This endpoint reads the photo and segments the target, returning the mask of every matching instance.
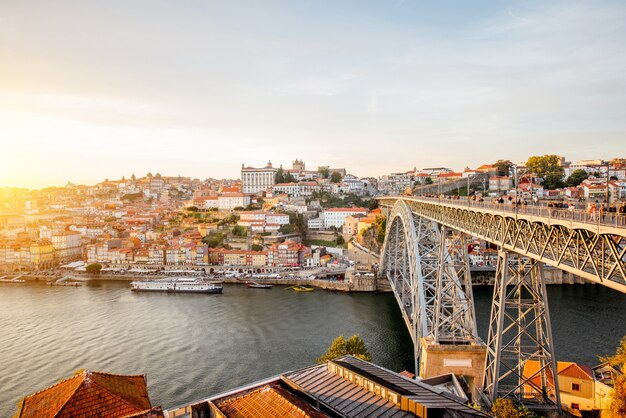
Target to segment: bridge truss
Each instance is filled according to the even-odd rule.
[[[477,237],[500,247],[496,274],[482,389],[485,400],[490,404],[498,397],[512,398],[531,407],[560,409],[556,361],[550,325],[548,303],[542,271],[544,263],[626,293],[626,229],[553,217],[550,212],[520,213],[467,203],[414,197],[392,197],[379,198],[381,205],[388,208],[387,231],[381,259],[381,273],[387,275],[416,347],[416,373],[419,373],[420,338],[429,337],[440,343],[459,345],[480,341],[477,335],[467,253],[467,237]]]
[[[385,244],[381,258],[381,270],[389,280],[416,348],[415,354],[416,374],[419,373],[421,353],[419,340],[426,337],[432,337],[436,343],[467,344],[479,341],[477,334],[472,292],[467,257],[467,248],[465,235],[440,226],[435,222],[412,214],[409,207],[403,202],[397,202],[388,218]]]

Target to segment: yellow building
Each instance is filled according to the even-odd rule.
[[[558,382],[562,407],[566,411],[575,416],[582,416],[581,411],[589,411],[606,409],[608,407],[610,396],[613,390],[611,385],[606,383],[608,381],[601,379],[596,379],[596,373],[588,366],[579,364],[572,362],[557,362],[558,376]],[[531,381],[537,386],[541,387],[539,371],[539,362],[530,360],[525,363],[523,373],[524,377],[532,377]],[[524,385],[524,392],[532,396],[539,393],[536,389],[530,385]],[[552,376],[548,375],[548,379],[552,385],[553,380]]]
[[[52,243],[47,239],[40,239],[42,240],[35,241],[30,244],[30,262],[35,269],[45,269],[53,267],[55,264],[55,251]]]

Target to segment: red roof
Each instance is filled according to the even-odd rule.
[[[127,376],[87,371],[83,372],[40,391],[26,397],[21,406],[18,416],[20,418],[54,418],[86,416],[116,417],[139,413],[150,409],[151,405],[147,390],[145,375],[137,375]]]
[[[250,418],[261,417],[305,417],[318,418],[326,417],[326,415],[314,409],[305,402],[295,396],[284,389],[277,385],[266,385],[250,392],[228,399],[223,400],[216,402],[217,408],[227,417]]]

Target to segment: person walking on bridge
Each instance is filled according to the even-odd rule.
[[[589,221],[595,222],[596,220],[596,205],[593,203],[591,203],[588,209]]]

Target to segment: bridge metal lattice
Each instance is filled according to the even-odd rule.
[[[626,293],[626,228],[592,224],[565,219],[502,211],[491,208],[451,203],[416,197],[381,197],[380,203],[392,207],[399,200],[403,200],[414,214],[495,244],[504,249],[532,258],[589,280]]]
[[[521,213],[510,208],[417,197],[390,196],[379,198],[381,205],[392,209],[388,219],[388,234],[383,247],[382,272],[387,274],[416,346],[417,355],[420,337],[435,336],[442,342],[461,344],[472,335],[476,338],[471,283],[463,241],[464,234],[498,245],[500,249],[491,314],[484,380],[484,393],[490,402],[501,396],[513,398],[521,403],[548,408],[560,408],[556,362],[550,324],[548,305],[542,271],[543,263],[626,293],[626,226],[617,222],[613,224],[593,223],[582,213],[573,214],[568,218],[543,208],[532,208]],[[400,258],[395,249],[403,247],[408,254]],[[412,301],[412,305],[406,305],[400,299]],[[406,246],[399,242],[404,237]]]
[[[434,336],[435,342],[454,343],[460,344],[476,341],[477,337],[475,318],[465,241],[462,234],[452,234],[450,230],[440,228],[437,223],[420,216],[415,216],[404,202],[397,202],[388,218],[386,238],[381,259],[381,272],[385,274],[389,280],[414,343],[415,351],[416,375],[419,371],[421,351],[419,347],[421,337]],[[469,298],[465,293],[469,290]]]
[[[558,375],[550,322],[547,295],[542,273],[542,263],[526,257],[512,257],[507,251],[499,251],[498,262],[494,287],[493,305],[490,318],[488,342],[483,389],[491,404],[498,398],[513,398],[519,403],[536,408],[561,408],[557,379],[552,378]]]

